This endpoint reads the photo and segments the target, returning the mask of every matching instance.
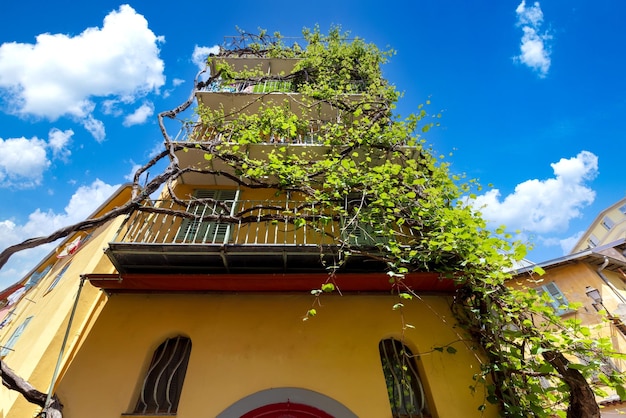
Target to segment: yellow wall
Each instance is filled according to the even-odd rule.
[[[66,406],[66,417],[113,417],[132,410],[143,378],[154,350],[164,339],[178,335],[189,336],[192,341],[192,350],[177,417],[213,417],[242,398],[265,389],[281,387],[299,387],[319,392],[340,402],[360,417],[391,417],[390,409],[378,351],[378,343],[383,338],[400,336],[401,315],[390,308],[398,300],[393,297],[376,295],[326,296],[317,317],[305,323],[301,319],[311,304],[312,296],[304,294],[228,295],[224,294],[142,295],[116,294],[111,296],[79,353],[65,374],[57,392]],[[405,318],[417,328],[407,331],[406,338],[411,350],[423,353],[418,363],[422,377],[428,387],[435,417],[479,417],[478,408],[484,395],[479,391],[473,396],[468,388],[473,383],[472,376],[480,370],[474,353],[457,343],[458,352],[454,355],[430,350],[460,339],[453,327],[448,309],[449,299],[425,296],[423,301],[413,301],[406,306]],[[495,416],[494,410],[485,416]]]
[[[626,338],[612,322],[606,320],[606,316],[599,313],[593,306],[593,302],[586,294],[586,287],[590,286],[599,290],[603,300],[604,305],[609,313],[618,315],[620,306],[626,307],[615,293],[626,295],[626,285],[621,274],[607,270],[601,271],[612,287],[607,284],[601,277],[595,267],[582,262],[573,263],[547,269],[543,276],[522,274],[509,282],[510,286],[518,288],[523,287],[534,287],[551,282],[555,283],[570,303],[580,303],[579,307],[571,312],[563,315],[564,318],[575,318],[590,329],[594,336],[609,338],[616,353],[626,353]],[[612,363],[621,371],[626,370],[626,360],[612,358]],[[620,404],[605,407],[604,411],[619,410],[626,413]],[[597,400],[602,401],[601,396]]]
[[[582,305],[576,310],[564,317],[576,316],[584,325],[590,325],[602,323],[602,319],[593,306],[592,301],[586,294],[586,287],[591,286],[599,290],[603,298],[603,303],[609,311],[614,312],[618,309],[619,300],[610,286],[603,281],[597,271],[588,264],[579,262],[547,269],[543,276],[523,274],[509,281],[508,285],[518,288],[523,287],[535,288],[553,281],[570,302],[577,302]],[[626,294],[626,285],[618,273],[606,270],[601,271],[620,293]]]
[[[589,237],[592,235],[598,240],[598,245],[608,244],[617,240],[626,238],[626,214],[621,210],[626,204],[626,198],[623,198],[606,209],[601,212],[596,218],[576,244],[570,253],[582,251],[590,247]],[[605,217],[610,218],[613,224],[610,229],[606,227],[603,223]]]
[[[4,359],[7,365],[41,392],[47,392],[54,372],[70,314],[80,282],[80,275],[93,272],[111,273],[115,270],[102,250],[111,239],[124,218],[120,217],[98,228],[89,240],[82,245],[76,254],[60,259],[53,252],[35,269],[39,271],[46,265],[53,264],[53,268],[33,287],[24,296],[16,306],[11,323],[0,331],[0,344],[5,344],[15,330],[28,317],[32,315],[32,319],[9,354]],[[81,295],[68,341],[65,357],[71,356],[79,346],[82,335],[103,297],[102,293],[90,286],[85,286]],[[0,390],[0,416],[13,417],[31,417],[38,408],[27,402],[14,391],[10,391],[2,386]],[[103,207],[101,212],[124,203],[128,198],[130,189],[126,188],[111,198],[107,207]],[[69,261],[72,263],[53,290],[47,290],[59,272]],[[67,241],[71,241],[73,237],[69,237]]]

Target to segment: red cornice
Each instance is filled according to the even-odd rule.
[[[89,274],[82,276],[94,286],[110,292],[183,292],[206,291],[246,292],[277,292],[308,291],[319,288],[328,280],[328,275],[323,273],[312,273],[310,274],[152,274]],[[387,274],[381,273],[348,273],[335,275],[334,284],[343,292],[390,292],[392,288]],[[450,293],[454,291],[455,285],[453,279],[443,278],[439,273],[412,273],[406,275],[402,282],[415,291],[422,291]]]

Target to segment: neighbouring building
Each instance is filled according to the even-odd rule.
[[[73,234],[4,297],[9,298],[0,335],[3,361],[42,392],[49,389],[60,398],[67,418],[153,417],[157,416],[238,418],[243,417],[487,417],[499,415],[494,405],[481,411],[485,393],[469,389],[481,367],[480,352],[464,341],[449,309],[455,285],[435,272],[410,272],[404,281],[421,295],[397,311],[398,294],[392,294],[384,262],[355,253],[329,276],[341,240],[357,248],[372,247],[372,231],[323,214],[317,227],[297,225],[297,210],[310,210],[297,194],[241,185],[237,180],[246,174],[230,170],[223,162],[207,158],[208,146],[235,146],[203,124],[194,122],[174,143],[180,168],[187,169],[155,200],[147,199],[127,216],[120,216],[88,233]],[[321,101],[305,112],[300,107],[304,97],[285,76],[291,73],[298,59],[270,57],[240,50],[235,54],[223,50],[212,62],[212,82],[201,84],[194,97],[210,111],[255,114],[262,105],[287,103],[292,111],[308,118],[307,128],[288,136],[269,134],[261,141],[245,144],[247,156],[269,160],[273,150],[280,149],[286,159],[291,153],[322,155],[329,147],[315,139],[318,127],[338,121],[343,110]],[[10,418],[33,416],[38,409],[13,391],[0,389],[0,415]],[[265,74],[263,80],[227,82],[217,77],[220,65],[239,71],[255,68]],[[92,216],[96,217],[131,200],[132,186],[123,186]],[[347,198],[337,203],[343,209],[356,204]],[[440,349],[457,341],[455,354]],[[358,87],[349,94],[359,97]]]
[[[539,294],[548,293],[549,305],[563,318],[575,318],[581,321],[582,325],[589,327],[595,337],[609,337],[616,353],[626,353],[626,286],[626,240],[621,239],[614,242],[589,248],[579,252],[516,270],[509,284],[513,287],[527,287],[536,289]],[[626,413],[626,407],[616,394],[598,397],[598,403],[602,406],[602,417],[619,417]],[[603,372],[610,373],[614,370],[622,372],[626,370],[625,360],[610,358],[602,367]],[[535,274],[534,270],[538,266],[546,272],[542,275]],[[566,306],[571,302],[579,305],[575,310]],[[571,359],[579,363],[586,359]]]
[[[611,243],[620,239],[626,239],[626,198],[623,198],[618,201],[601,212],[596,218],[574,246],[571,253],[576,253],[583,250]]]

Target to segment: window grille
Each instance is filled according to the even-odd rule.
[[[409,348],[399,341],[392,338],[383,340],[379,343],[379,349],[383,371],[385,378],[393,418],[403,418],[430,417],[425,396],[424,388],[419,376],[413,355]]]
[[[5,357],[9,352],[14,351],[12,349],[33,317],[31,316],[25,319],[23,323],[16,328],[6,344],[3,345],[0,351],[0,357]]]
[[[180,336],[168,339],[156,349],[148,371],[144,380],[134,413],[139,414],[175,414],[177,410],[191,350],[191,339]]]

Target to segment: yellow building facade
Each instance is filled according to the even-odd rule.
[[[401,304],[396,291],[394,295],[383,263],[371,257],[354,254],[329,276],[329,266],[336,262],[338,239],[358,248],[375,248],[377,233],[355,224],[348,229],[343,218],[322,222],[330,214],[315,211],[321,222],[296,225],[303,196],[264,188],[242,187],[234,178],[239,174],[215,160],[207,160],[202,141],[215,139],[205,127],[196,125],[176,141],[200,145],[175,151],[181,167],[189,168],[155,199],[145,199],[135,211],[112,220],[90,232],[70,236],[23,280],[12,294],[20,300],[10,306],[0,337],[3,361],[37,389],[56,395],[64,406],[64,418],[154,416],[241,418],[266,417],[496,417],[497,407],[485,404],[486,393],[474,378],[481,370],[481,354],[456,325],[450,309],[454,283],[436,273],[409,272],[404,280],[419,296]],[[311,159],[324,154],[329,147],[315,141],[315,126],[339,120],[343,110],[321,103],[308,112],[300,112],[301,95],[278,84],[265,83],[262,87],[207,84],[196,92],[197,101],[210,108],[256,112],[260,103],[288,103],[292,110],[310,118],[310,129],[291,138],[267,137],[264,142],[244,145],[246,154],[262,159],[278,149],[283,156],[306,153]],[[237,57],[226,59],[236,69],[259,67],[271,76],[291,72],[295,60]],[[5,417],[31,417],[40,409],[4,387],[0,391],[0,410]],[[94,214],[94,218],[131,200],[132,187],[121,188]],[[322,289],[331,283],[334,291],[328,294]],[[354,205],[347,197],[341,205]]]
[[[604,245],[622,239],[626,239],[626,198],[623,198],[604,210],[597,216],[589,227],[577,242],[570,253],[576,253],[591,248]]]
[[[570,255],[518,270],[508,285],[517,288],[535,288],[539,294],[547,293],[550,297],[548,303],[562,318],[574,318],[580,321],[583,326],[588,326],[593,336],[609,338],[615,353],[626,353],[626,265],[626,243],[622,239],[610,244],[598,246]],[[602,417],[618,417],[626,413],[626,408],[615,393],[604,396],[599,396],[597,400],[601,407]],[[623,359],[611,358],[602,367],[602,371],[609,374],[614,370],[621,372],[626,371],[626,363]],[[538,266],[546,273],[539,275],[533,271]],[[585,359],[574,359],[572,361],[579,363]],[[575,308],[565,308],[569,304],[574,304]]]

